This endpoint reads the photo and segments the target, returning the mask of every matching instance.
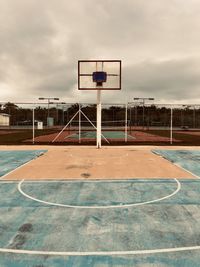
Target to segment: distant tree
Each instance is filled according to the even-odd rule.
[[[2,108],[3,113],[6,113],[10,115],[10,122],[11,126],[13,124],[15,124],[17,115],[17,112],[19,108],[16,104],[9,102],[5,103],[3,106],[3,110]]]

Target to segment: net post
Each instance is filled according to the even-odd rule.
[[[97,148],[101,148],[101,90],[97,90],[97,145],[96,143]]]
[[[171,114],[170,118],[171,116],[170,121],[170,144],[174,143],[173,142],[173,109],[171,105]]]

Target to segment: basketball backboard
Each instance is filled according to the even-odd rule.
[[[81,60],[79,61],[78,62],[78,89],[81,90],[120,90],[121,88],[121,60]]]

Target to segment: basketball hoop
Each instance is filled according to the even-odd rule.
[[[78,63],[78,90],[97,90],[97,148],[101,148],[101,90],[121,90],[121,60],[79,60]]]

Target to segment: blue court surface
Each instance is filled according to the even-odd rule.
[[[0,266],[19,267],[52,267],[71,266],[78,267],[93,266],[97,267],[114,266],[163,266],[200,266],[200,180],[179,180],[175,179],[157,180],[134,180],[110,181],[29,181],[16,182],[0,180],[0,193],[1,197],[0,206]]]
[[[200,177],[200,150],[153,150],[154,153],[161,156],[166,159],[170,161],[180,167],[190,172],[198,177]]]
[[[195,266],[200,266],[200,179],[185,180],[178,176],[177,179],[147,179],[115,180],[59,181],[55,180],[25,181],[12,181],[0,180],[0,267],[59,267],[63,266],[84,267],[90,266],[99,267],[116,266],[120,267],[125,266],[150,267],[154,266],[165,267],[178,266],[182,267]],[[199,163],[200,159],[200,151],[182,150],[156,150],[152,151],[193,173],[198,177],[200,173]],[[41,155],[47,150],[29,151],[0,151],[0,176]]]
[[[48,150],[15,150],[10,150],[8,151],[0,151],[0,176],[2,176],[28,162],[36,158],[46,152]]]

